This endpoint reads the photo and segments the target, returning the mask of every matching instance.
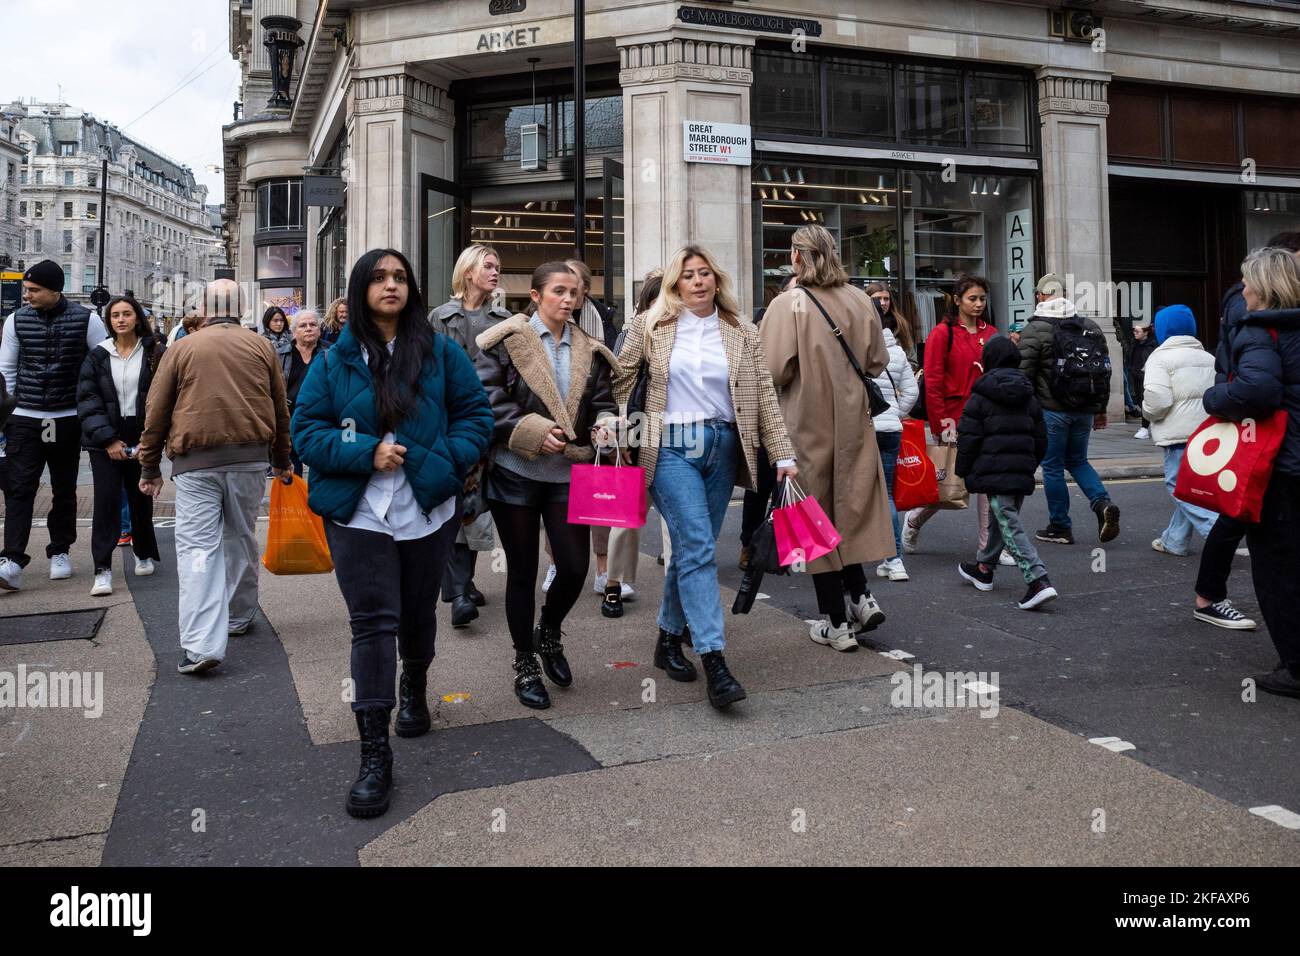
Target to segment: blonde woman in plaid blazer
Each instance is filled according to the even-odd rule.
[[[705,249],[690,245],[676,252],[665,269],[659,297],[648,313],[636,316],[629,325],[615,385],[615,401],[624,406],[644,360],[649,375],[644,422],[631,422],[630,441],[638,446],[648,488],[669,530],[673,553],[667,568],[654,661],[672,680],[694,681],[696,669],[682,654],[681,645],[686,629],[704,667],[710,702],[718,709],[745,698],[745,691],[728,670],[723,656],[724,624],[715,559],[716,544],[734,485],[755,488],[758,447],[765,446],[780,475],[796,475],[794,450],[785,427],[756,326],[741,317],[731,281]]]

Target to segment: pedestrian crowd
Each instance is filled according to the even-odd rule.
[[[63,270],[47,260],[26,271],[23,307],[6,322],[0,346],[5,521],[0,590],[20,589],[38,485],[47,468],[52,496],[46,551],[52,580],[71,577],[79,458],[87,450],[94,479],[93,596],[112,594],[113,552],[129,537],[136,575],[151,575],[161,560],[152,520],[167,454],[175,497],[181,674],[203,674],[226,658],[228,638],[252,628],[258,607],[256,518],[270,477],[289,484],[306,473],[310,509],[321,518],[351,629],[352,706],[361,740],[361,770],[346,799],[353,816],[382,815],[393,787],[389,730],[416,737],[431,729],[426,690],[436,642],[439,595],[455,628],[470,629],[486,599],[474,582],[478,555],[500,545],[506,561],[505,607],[515,694],[525,708],[548,709],[553,689],[574,685],[562,629],[586,589],[593,554],[601,614],[618,618],[635,595],[639,530],[570,522],[570,491],[577,465],[636,466],[663,527],[665,574],[652,660],[674,681],[705,680],[709,702],[722,709],[747,697],[729,664],[716,549],[734,487],[745,489],[739,566],[761,571],[772,511],[803,495],[818,503],[840,541],[807,563],[820,615],[808,637],[838,651],[855,651],[887,617],[868,580],[908,581],[904,556],[920,552],[923,528],[946,507],[976,514],[973,552],[953,578],[991,592],[999,566],[1015,567],[1027,588],[1017,606],[1035,611],[1059,597],[1040,546],[1075,544],[1067,470],[1088,503],[1102,544],[1119,536],[1121,514],[1089,459],[1089,435],[1107,424],[1111,369],[1105,334],[1077,310],[1054,273],[1037,282],[1034,316],[1012,337],[996,331],[986,278],[957,279],[945,315],[922,343],[888,285],[851,285],[832,234],[817,224],[794,232],[787,284],[752,320],[743,314],[732,278],[707,248],[689,243],[645,279],[635,313],[615,337],[609,308],[591,297],[593,275],[580,260],[544,262],[531,275],[526,313],[503,308],[501,256],[485,244],[467,247],[453,269],[451,300],[428,310],[409,259],[397,249],[373,249],[354,262],[345,294],[323,311],[267,308],[256,332],[240,324],[250,307],[236,282],[218,279],[169,345],[131,296],[114,297],[99,316],[63,296]],[[1161,449],[1174,512],[1152,549],[1186,556],[1194,531],[1205,539],[1195,586],[1197,620],[1237,630],[1256,626],[1227,600],[1231,562],[1245,539],[1260,610],[1280,658],[1260,688],[1297,698],[1300,690],[1300,363],[1300,234],[1283,234],[1245,259],[1241,281],[1226,293],[1217,354],[1204,350],[1188,306],[1165,306],[1136,335],[1125,375],[1148,437]],[[1285,420],[1258,523],[1214,513],[1173,495],[1194,435],[1208,413],[1230,422]],[[941,501],[900,512],[894,501],[900,469],[916,466],[904,436],[924,421]],[[1021,513],[1041,467],[1049,523],[1031,534]],[[541,549],[551,562],[538,588]]]

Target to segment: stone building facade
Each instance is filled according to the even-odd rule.
[[[145,307],[171,318],[182,310],[188,284],[211,280],[215,261],[225,262],[225,250],[206,204],[207,188],[197,183],[191,170],[159,152],[124,135],[118,128],[68,104],[28,104],[5,106],[5,112],[18,115],[24,158],[19,174],[21,196],[18,205],[20,257],[29,263],[49,258],[63,265],[68,297],[84,303],[101,282],[111,294],[132,291]],[[98,274],[104,199],[101,180],[105,153],[108,159],[107,219],[105,225],[104,276]]]
[[[20,144],[18,116],[0,109],[0,272],[14,269],[22,258],[19,248],[21,233],[18,215],[20,172],[24,153]]]
[[[1116,363],[1129,324],[1170,301],[1191,304],[1210,343],[1217,337],[1218,299],[1248,247],[1300,220],[1300,8],[1266,0],[1098,0],[1072,8],[1031,0],[807,0],[796,8],[767,0],[586,0],[586,156],[579,174],[573,148],[573,4],[568,0],[477,0],[337,3],[332,0],[231,0],[231,52],[243,66],[243,116],[225,129],[226,218],[233,265],[275,301],[325,302],[343,290],[349,264],[365,249],[392,245],[411,255],[430,301],[446,296],[454,256],[468,242],[489,242],[503,254],[503,287],[512,304],[522,304],[533,265],[571,252],[576,240],[575,179],[586,183],[582,221],[598,294],[626,316],[644,275],[689,239],[711,247],[734,276],[747,309],[763,306],[788,271],[789,236],[801,223],[820,222],[835,234],[855,282],[887,282],[925,330],[934,325],[958,274],[981,273],[991,281],[993,317],[1001,329],[1015,328],[1032,311],[1033,278],[1050,271],[1066,276],[1082,309],[1113,331]],[[748,137],[748,163],[691,161],[686,142],[692,124],[731,124]],[[524,126],[545,127],[541,169],[521,163]],[[304,174],[341,179],[342,193],[316,206]],[[293,64],[283,105],[268,106],[276,80],[273,62]],[[290,45],[280,18],[298,22]],[[1115,375],[1115,410],[1121,406],[1122,376]]]

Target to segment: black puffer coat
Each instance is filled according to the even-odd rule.
[[[81,367],[77,393],[77,408],[82,428],[83,448],[101,450],[119,439],[130,445],[138,443],[145,418],[148,393],[155,370],[167,348],[157,339],[151,337],[142,340],[144,352],[140,366],[136,394],[137,400],[135,409],[121,409],[112,370],[112,357],[107,349],[100,347],[90,349]],[[134,417],[136,421],[134,434],[123,434],[123,417]]]
[[[1034,385],[1020,369],[1020,352],[1006,336],[996,336],[987,343],[983,351],[984,374],[977,380],[958,426],[957,474],[964,478],[969,492],[1000,495],[1030,495],[1035,488],[1035,472],[1047,449],[1047,437],[1043,413],[1035,396]]]

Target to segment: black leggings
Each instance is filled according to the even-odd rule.
[[[512,642],[517,653],[532,653],[540,529],[544,522],[557,572],[542,609],[542,616],[548,625],[559,626],[577,601],[585,584],[589,561],[590,539],[588,526],[568,524],[568,501],[551,502],[540,508],[505,503],[489,499],[489,507],[507,559],[506,614]]]
[[[837,627],[843,626],[847,621],[845,601],[845,591],[855,601],[870,594],[866,581],[865,573],[861,564],[846,564],[841,571],[831,571],[812,574],[820,613],[828,615],[832,624]]]
[[[1235,553],[1248,529],[1247,525],[1235,519],[1220,514],[1203,546],[1200,559],[1196,590],[1199,596],[1214,603],[1227,599],[1227,586]]]

